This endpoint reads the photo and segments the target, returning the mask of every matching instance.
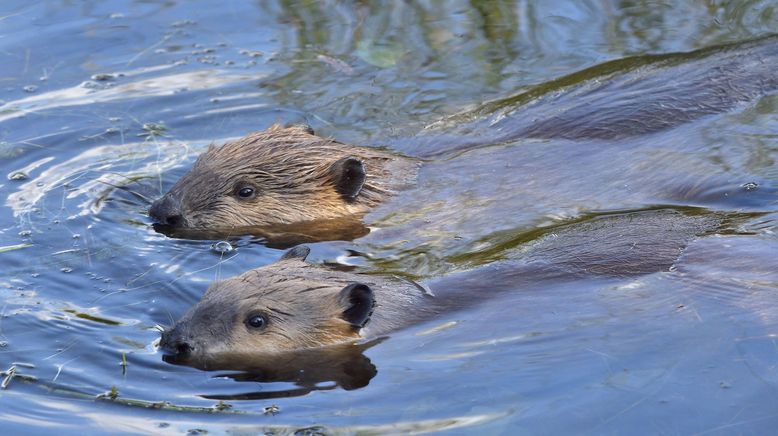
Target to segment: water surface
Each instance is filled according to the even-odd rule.
[[[273,261],[282,253],[247,238],[233,238],[234,252],[218,253],[209,241],[172,240],[153,231],[145,214],[149,202],[170,187],[206,146],[281,122],[308,122],[320,134],[356,144],[385,145],[413,154],[413,139],[422,128],[443,118],[606,61],[645,54],[684,51],[762,36],[778,28],[778,14],[772,2],[525,1],[421,2],[138,2],[113,0],[77,3],[4,1],[0,8],[0,254],[4,272],[0,278],[0,366],[38,379],[32,383],[17,377],[0,394],[5,431],[182,432],[193,429],[291,432],[306,428],[404,432],[442,429],[496,433],[628,433],[637,428],[656,433],[766,433],[776,427],[778,305],[778,212],[769,197],[754,204],[694,204],[725,214],[762,212],[731,223],[723,234],[695,241],[673,270],[634,279],[593,279],[516,292],[402,331],[366,350],[365,374],[354,387],[328,382],[301,387],[285,381],[262,383],[165,363],[155,348],[159,325],[168,325],[200,297],[209,282]],[[778,183],[778,98],[769,96],[730,112],[664,133],[620,144],[549,142],[520,143],[527,151],[519,166],[546,168],[545,183],[529,187],[518,169],[508,178],[511,197],[487,199],[475,183],[471,203],[462,200],[456,177],[474,181],[506,148],[485,148],[448,163],[455,180],[429,186],[424,198],[408,197],[409,205],[429,200],[429,209],[382,211],[370,217],[384,228],[361,241],[314,244],[312,261],[335,261],[349,248],[365,256],[348,260],[371,272],[397,272],[428,278],[498,259],[543,229],[589,213],[653,206],[651,195],[632,196],[621,187],[636,180],[614,162],[655,175],[652,183],[701,174],[737,182]],[[409,232],[424,215],[435,224],[428,233]],[[117,402],[93,399],[115,387]],[[220,404],[220,397],[231,407],[216,414],[205,411]],[[164,408],[142,407],[162,401]]]

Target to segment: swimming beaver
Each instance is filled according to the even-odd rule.
[[[534,209],[574,215],[583,207],[596,208],[606,201],[609,209],[625,209],[670,203],[699,204],[689,192],[707,192],[709,186],[736,187],[751,180],[708,180],[722,170],[706,158],[686,163],[692,152],[663,158],[656,143],[644,153],[613,140],[659,132],[714,113],[722,112],[778,89],[778,38],[770,37],[755,41],[685,53],[615,61],[553,82],[511,99],[486,106],[474,115],[489,123],[490,135],[465,141],[467,153],[426,162],[419,173],[420,160],[374,148],[353,146],[317,136],[307,127],[281,128],[277,126],[219,146],[212,146],[198,158],[193,168],[151,206],[149,213],[155,222],[177,229],[223,230],[233,235],[239,227],[288,225],[349,218],[344,227],[353,227],[367,213],[395,193],[415,184],[422,187],[414,198],[396,203],[409,206],[409,215],[438,201],[447,205],[438,208],[445,217],[426,212],[428,220],[443,223],[463,219],[461,211],[466,203],[477,207],[500,228],[500,213],[507,214],[506,225],[518,223],[516,214]],[[573,147],[567,142],[533,142],[530,147],[514,144],[485,151],[472,145],[504,143],[519,138],[532,138],[600,141],[596,147]],[[363,235],[365,231],[339,233],[333,228],[332,239],[347,239]],[[467,232],[480,224],[467,221],[449,232]],[[443,149],[463,149],[453,141],[451,145],[442,144]],[[451,186],[460,188],[453,196]]]
[[[213,228],[229,228],[293,223],[341,218],[345,216],[362,215],[412,178],[416,165],[411,160],[376,149],[352,147],[316,136],[304,126],[281,127],[273,126],[266,131],[252,134],[219,147],[212,146],[196,160],[193,169],[180,179],[167,194],[153,204],[149,213],[159,223],[176,227]]]
[[[400,277],[358,274],[332,270],[306,263],[307,247],[299,246],[289,251],[277,262],[211,285],[200,301],[173,326],[162,334],[161,347],[176,355],[197,358],[239,353],[258,353],[273,354],[343,343],[367,336],[377,336],[432,317],[440,313],[470,306],[496,293],[525,289],[545,283],[579,279],[583,276],[628,277],[668,270],[694,237],[717,230],[720,219],[712,214],[688,215],[672,210],[645,211],[603,216],[579,223],[562,226],[523,248],[520,261],[508,261],[432,280],[422,285]]]

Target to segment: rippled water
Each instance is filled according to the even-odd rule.
[[[195,302],[210,282],[273,261],[282,253],[244,237],[232,240],[235,251],[213,250],[211,241],[172,240],[153,231],[145,214],[149,201],[170,187],[206,146],[281,122],[308,122],[322,135],[357,144],[384,145],[412,154],[415,135],[427,124],[603,62],[640,54],[684,51],[761,36],[778,29],[778,11],[771,1],[581,2],[563,0],[536,2],[193,2],[3,2],[0,6],[0,138],[0,231],[1,369],[16,365],[17,375],[0,394],[0,418],[6,431],[183,432],[192,429],[292,432],[305,428],[398,432],[433,430],[540,433],[582,432],[589,433],[769,433],[778,422],[772,402],[778,392],[776,335],[778,331],[778,217],[775,200],[766,195],[751,203],[672,204],[707,208],[723,214],[752,213],[732,220],[721,234],[694,241],[673,270],[633,279],[592,279],[521,290],[410,328],[368,348],[352,379],[299,386],[285,381],[261,382],[165,363],[155,348],[159,325],[168,325]],[[380,230],[359,241],[314,244],[312,261],[335,261],[348,249],[365,254],[350,261],[371,272],[399,272],[424,278],[491,261],[534,237],[536,231],[588,213],[653,206],[661,200],[649,188],[701,174],[737,185],[751,181],[778,187],[778,98],[769,96],[728,113],[625,144],[528,142],[500,192],[511,201],[479,192],[479,179],[511,150],[497,147],[430,164],[425,194],[407,194],[404,209],[380,210],[368,217]],[[93,400],[113,387],[118,396],[115,402]],[[231,408],[209,414],[221,397]],[[639,197],[618,186],[640,184]],[[527,170],[545,183],[528,186]]]

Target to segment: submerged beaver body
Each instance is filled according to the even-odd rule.
[[[605,83],[593,79],[571,84],[557,93],[526,101],[514,111],[498,110],[484,137],[441,145],[442,154],[433,159],[421,159],[376,148],[352,146],[317,136],[306,127],[274,128],[205,151],[190,172],[150,208],[150,215],[158,222],[178,229],[221,229],[231,236],[253,227],[291,226],[343,219],[381,229],[362,239],[375,258],[382,259],[381,247],[412,255],[437,256],[457,268],[455,257],[472,257],[472,253],[500,252],[466,266],[470,267],[500,260],[490,265],[448,275],[432,266],[417,275],[442,276],[419,284],[402,278],[335,271],[304,263],[306,249],[293,249],[278,262],[211,285],[200,302],[162,335],[161,345],[170,352],[198,357],[243,352],[274,354],[338,344],[378,335],[474,304],[493,294],[588,277],[630,277],[668,270],[691,239],[719,229],[716,215],[659,210],[608,215],[563,226],[528,244],[525,233],[516,238],[515,229],[540,228],[592,210],[632,210],[663,205],[713,205],[723,197],[731,206],[734,193],[748,196],[765,192],[741,186],[748,181],[737,171],[723,172],[707,152],[678,152],[678,139],[657,134],[710,114],[723,112],[778,88],[778,54],[775,37],[755,42],[696,54],[613,72]],[[531,119],[526,111],[535,111],[542,119]]]
[[[496,294],[590,276],[624,278],[669,270],[689,242],[697,236],[716,231],[720,220],[714,215],[687,215],[671,210],[658,210],[604,216],[580,223],[561,227],[532,243],[525,245],[515,261],[506,261],[477,269],[454,274],[419,284],[401,277],[359,274],[333,270],[305,263],[308,248],[301,246],[291,250],[277,262],[212,285],[199,302],[162,335],[161,346],[174,354],[205,358],[224,354],[247,353],[275,354],[338,344],[365,337],[382,335],[443,313],[468,307]]]
[[[553,81],[518,95],[490,103],[478,110],[442,121],[438,126],[452,128],[474,118],[494,131],[493,141],[508,140],[518,137],[528,138],[577,140],[592,139],[613,141],[650,134],[680,126],[706,116],[724,112],[775,91],[778,86],[778,37],[770,36],[752,41],[708,48],[692,52],[639,56],[611,61]]]
[[[446,137],[436,139],[437,152],[450,152],[433,160],[421,160],[375,148],[348,145],[317,136],[307,128],[274,128],[208,149],[166,195],[153,204],[149,214],[158,223],[177,230],[220,231],[224,234],[253,233],[267,227],[272,236],[280,232],[277,227],[346,219],[351,227],[389,198],[401,192],[403,196],[366,222],[372,227],[383,227],[388,223],[404,222],[428,235],[482,236],[472,232],[486,218],[496,230],[536,224],[543,215],[574,216],[586,210],[631,209],[658,204],[709,205],[738,191],[738,186],[759,180],[744,179],[742,174],[721,175],[719,164],[702,155],[678,152],[678,137],[663,141],[647,134],[660,132],[733,107],[778,89],[778,39],[772,37],[748,43],[686,54],[659,56],[649,62],[618,61],[618,66],[603,65],[600,76],[572,79],[487,106],[476,114],[476,124],[456,117],[441,126],[455,130],[475,129],[448,143]],[[330,234],[319,234],[312,240],[349,239],[366,232],[339,232],[334,228]],[[424,138],[420,138],[418,154],[425,155]],[[599,141],[595,144],[572,144],[568,141]],[[413,221],[423,214],[425,223]]]

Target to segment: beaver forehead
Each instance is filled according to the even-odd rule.
[[[302,133],[295,129],[279,129],[263,132],[253,133],[237,140],[228,142],[218,147],[214,146],[210,147],[206,153],[201,156],[203,165],[216,161],[220,163],[227,161],[238,163],[250,162],[254,163],[267,162],[281,165],[297,161],[301,163],[319,160],[333,160],[332,152],[345,152],[343,145],[331,140],[308,134]]]
[[[253,270],[236,278],[225,281],[215,287],[211,294],[220,294],[234,300],[248,301],[252,300],[269,303],[273,302],[290,303],[301,303],[309,301],[320,302],[322,297],[331,295],[335,296],[346,284],[342,279],[322,280],[315,277],[299,274],[269,274],[265,271]]]
[[[243,182],[253,183],[259,188],[268,190],[309,188],[319,190],[330,182],[329,170],[332,163],[345,155],[343,151],[328,147],[320,147],[292,148],[275,146],[265,147],[241,147],[231,151],[228,143],[220,147],[210,150],[200,157],[193,168],[179,183],[183,186],[197,185],[203,188],[212,190],[216,189],[231,188],[231,184]]]
[[[311,285],[319,285],[344,286],[348,283],[365,280],[368,276],[342,271],[336,271],[320,266],[314,265],[298,259],[290,259],[277,262],[258,268],[248,271],[239,277],[243,278],[259,284],[263,283],[267,284],[271,284],[302,281]]]

